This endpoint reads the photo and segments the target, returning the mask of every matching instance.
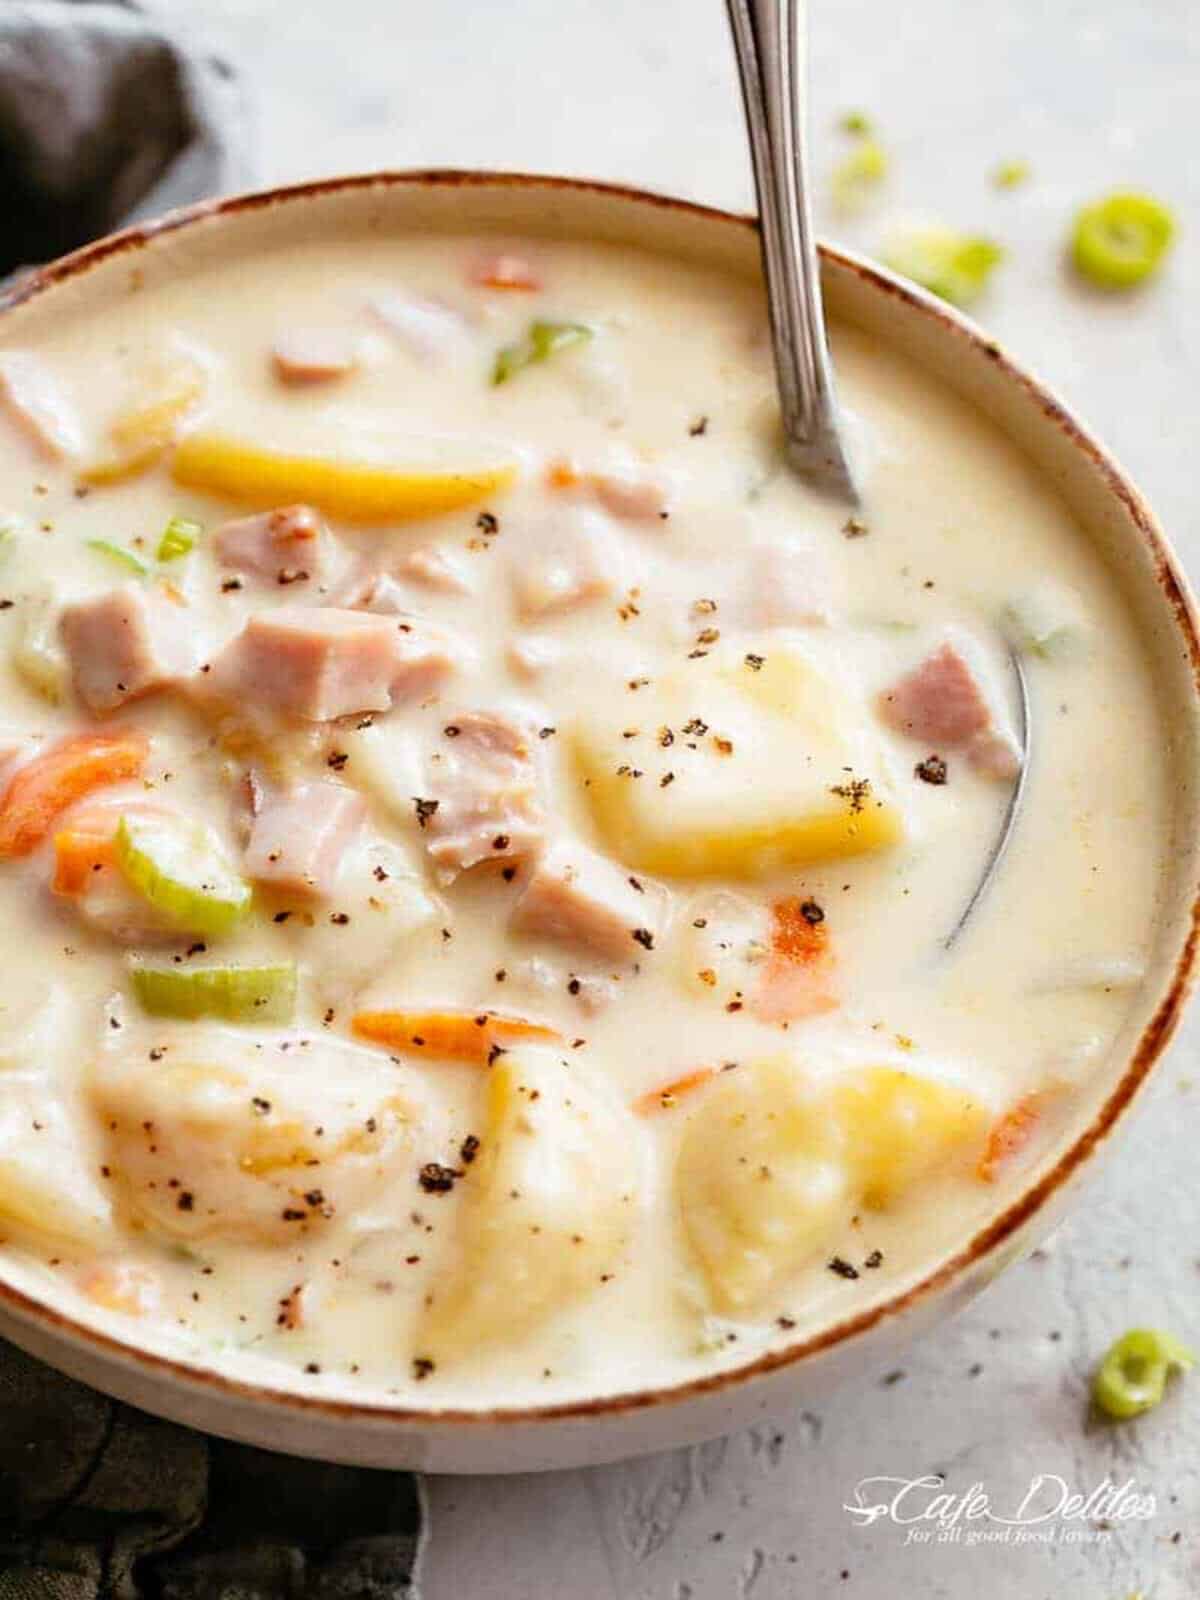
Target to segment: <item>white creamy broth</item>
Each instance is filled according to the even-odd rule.
[[[136,289],[121,306],[1,352],[0,503],[12,530],[0,551],[4,753],[0,882],[6,940],[0,991],[0,1224],[13,1270],[64,1280],[92,1319],[127,1336],[313,1390],[350,1386],[443,1405],[555,1399],[685,1378],[788,1340],[909,1281],[991,1212],[1061,1132],[1127,1015],[1152,938],[1170,818],[1153,680],[1112,578],[1044,480],[984,419],[856,330],[833,330],[840,386],[864,444],[866,496],[859,523],[810,493],[781,466],[761,296],[741,280],[616,247],[425,237],[312,244]],[[952,951],[942,948],[979,876],[1022,761],[1012,733],[1007,639],[1022,648],[1035,710],[1029,791],[1004,869]],[[190,550],[159,562],[159,539],[174,517]],[[110,740],[81,779],[80,739]]]

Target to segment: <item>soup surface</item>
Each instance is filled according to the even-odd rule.
[[[4,734],[0,805],[0,1227],[9,1270],[28,1283],[54,1274],[94,1322],[139,1341],[320,1393],[336,1386],[441,1405],[548,1401],[685,1379],[795,1338],[913,1280],[995,1208],[1063,1128],[1126,1016],[1151,942],[1169,818],[1151,675],[1110,575],[1045,483],[987,422],[858,332],[834,330],[839,378],[864,454],[864,511],[849,520],[781,466],[763,303],[755,285],[632,249],[446,236],[311,244],[140,286],[100,317],[62,316],[33,340],[0,328],[0,668]],[[1027,796],[1003,871],[948,947],[1029,760]],[[1033,699],[1031,751],[1016,736],[1011,648],[1021,652]]]

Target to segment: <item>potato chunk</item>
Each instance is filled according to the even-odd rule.
[[[685,1131],[678,1161],[677,1183],[684,1230],[704,1272],[715,1309],[729,1314],[751,1309],[809,1257],[849,1213],[853,1203],[852,1180],[826,1124],[816,1091],[797,1067],[784,1059],[770,1059],[727,1073],[701,1103]]]
[[[397,1088],[395,1070],[360,1050],[326,1038],[287,1037],[264,1043],[262,1051],[248,1051],[243,1035],[193,1027],[164,1031],[162,1045],[105,1055],[94,1071],[90,1087],[116,1189],[133,1223],[168,1236],[195,1242],[209,1237],[281,1245],[295,1240],[341,1211],[361,1205],[387,1177],[412,1111]]]
[[[639,1183],[631,1117],[588,1084],[577,1067],[548,1050],[514,1048],[490,1070],[480,1152],[463,1183],[456,1260],[433,1298],[418,1338],[419,1353],[447,1359],[483,1345],[519,1340],[560,1309],[593,1291],[619,1264],[633,1228]]]
[[[725,1313],[751,1312],[798,1268],[828,1246],[855,1209],[892,1205],[915,1185],[958,1162],[966,1173],[988,1122],[982,1104],[957,1086],[888,1066],[861,1067],[816,1081],[797,1062],[775,1057],[731,1072],[702,1100],[684,1132],[677,1168],[677,1189],[684,1231],[705,1276],[714,1308]]]
[[[759,877],[787,864],[805,864],[877,850],[895,842],[903,832],[901,818],[885,778],[880,746],[862,707],[795,646],[773,639],[760,646],[721,647],[631,694],[613,695],[613,707],[583,722],[575,746],[595,819],[611,848],[633,868],[664,875]],[[635,738],[624,737],[632,725],[640,730]]]
[[[32,1070],[8,1070],[0,1074],[0,1237],[56,1241],[70,1245],[97,1246],[105,1241],[111,1222],[110,1201],[98,1183],[68,1108],[56,1098],[44,1072]]]

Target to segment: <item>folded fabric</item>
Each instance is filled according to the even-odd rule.
[[[235,75],[219,58],[182,44],[163,23],[118,0],[5,0],[0,6],[0,217],[0,275],[20,265],[51,258],[121,224],[206,195],[243,187],[248,180],[242,94]]]

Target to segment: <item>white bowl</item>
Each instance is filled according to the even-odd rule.
[[[688,1383],[565,1404],[480,1410],[422,1409],[326,1390],[314,1397],[288,1375],[267,1382],[239,1371],[236,1352],[204,1367],[137,1344],[137,1329],[90,1325],[70,1289],[35,1285],[14,1261],[0,1262],[0,1333],[53,1366],[144,1409],[213,1432],[278,1450],[354,1463],[445,1472],[504,1472],[597,1463],[704,1439],[750,1423],[892,1358],[912,1338],[958,1308],[1051,1228],[1070,1194],[1105,1155],[1176,1026],[1192,982],[1200,901],[1200,641],[1188,583],[1141,496],[1104,450],[1051,394],[965,319],[875,265],[838,249],[822,249],[826,304],[834,317],[856,324],[980,408],[1032,459],[1112,566],[1141,628],[1157,682],[1175,780],[1174,874],[1165,888],[1151,967],[1107,1067],[1060,1143],[983,1228],[919,1279],[854,1316],[736,1368]],[[342,234],[439,230],[597,239],[650,248],[748,277],[759,273],[753,220],[639,191],[548,177],[481,173],[419,172],[356,176],[203,205],[109,238],[29,276],[8,296],[5,327],[18,339],[34,339],[68,308],[97,316],[145,282],[160,282],[263,246]]]

